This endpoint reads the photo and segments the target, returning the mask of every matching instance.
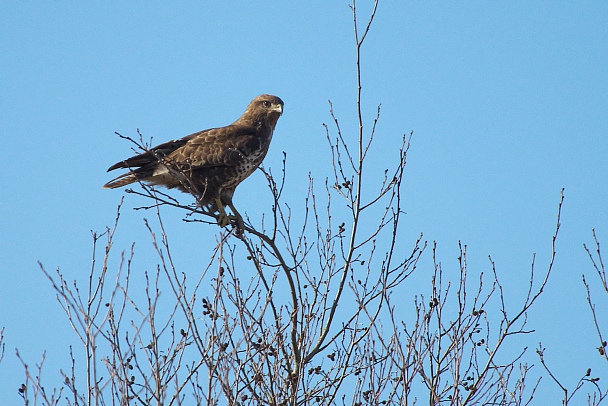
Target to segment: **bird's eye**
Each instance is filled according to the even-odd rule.
[[[263,101],[263,105],[265,108],[269,108],[271,105],[272,104],[268,101]]]

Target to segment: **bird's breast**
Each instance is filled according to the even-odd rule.
[[[251,153],[243,158],[239,164],[233,167],[233,174],[228,179],[224,187],[234,187],[240,183],[254,172],[258,167],[261,163],[265,155],[264,150],[256,150]]]

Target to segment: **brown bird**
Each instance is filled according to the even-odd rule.
[[[175,188],[195,196],[199,204],[212,212],[219,212],[218,222],[222,227],[231,222],[224,209],[225,205],[230,207],[241,226],[242,219],[234,207],[232,199],[236,187],[257,169],[267,153],[276,124],[283,111],[284,102],[276,96],[264,94],[253,99],[241,117],[232,124],[224,127],[212,128],[189,135],[180,139],[167,142],[111,166],[108,171],[120,168],[125,168],[130,170],[105,184],[103,188],[117,188],[136,182],[145,182],[149,184]]]

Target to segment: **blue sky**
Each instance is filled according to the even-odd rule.
[[[7,353],[0,367],[0,404],[15,404],[22,370],[13,352],[16,346],[31,365],[47,350],[47,377],[67,366],[67,347],[75,339],[47,281],[36,266],[39,259],[50,271],[59,266],[69,279],[85,280],[90,266],[91,246],[90,232],[112,224],[122,192],[100,189],[111,177],[105,168],[130,154],[130,146],[113,132],[134,136],[137,129],[158,143],[210,127],[229,124],[241,114],[249,100],[260,93],[275,93],[285,101],[285,115],[280,119],[265,166],[279,169],[285,150],[290,183],[285,200],[296,203],[304,196],[309,171],[319,179],[329,176],[327,143],[322,123],[329,123],[328,99],[347,134],[355,134],[355,81],[352,19],[347,2],[290,3],[286,2],[142,2],[7,1],[0,11],[0,132],[3,143],[0,210],[0,325],[5,327]],[[491,255],[515,301],[525,290],[533,252],[541,268],[548,260],[560,189],[566,189],[555,271],[545,293],[529,320],[537,332],[526,344],[533,347],[541,340],[564,382],[573,385],[589,365],[608,378],[595,350],[597,345],[580,275],[593,273],[581,244],[592,242],[591,229],[595,227],[601,241],[608,242],[608,27],[606,2],[465,2],[455,3],[382,1],[363,53],[364,108],[370,124],[378,104],[383,104],[377,142],[392,153],[403,133],[414,132],[406,173],[404,210],[406,234],[437,241],[443,266],[455,268],[459,239],[468,245],[470,266],[476,271],[489,270],[487,256]],[[129,194],[123,211],[119,249],[126,249],[133,240],[143,248],[149,241],[141,219],[149,214],[130,210],[142,202]],[[192,255],[187,241],[214,244],[217,228],[182,224],[177,216],[170,229],[181,237],[174,257]],[[258,172],[237,190],[234,203],[254,215],[264,210],[265,198],[256,196],[265,182]],[[549,400],[562,398],[556,387],[544,379],[541,389]],[[386,164],[384,153],[371,158],[380,168]],[[361,14],[370,9],[368,3],[360,1]],[[411,286],[411,298],[423,289]]]

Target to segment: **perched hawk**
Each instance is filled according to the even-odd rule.
[[[111,166],[108,171],[120,168],[125,168],[130,170],[105,184],[103,188],[116,188],[140,181],[169,188],[174,188],[195,195],[199,204],[213,212],[219,212],[221,225],[225,226],[227,217],[223,207],[229,206],[235,215],[242,221],[232,203],[232,198],[236,187],[257,169],[267,153],[276,124],[283,111],[283,101],[276,96],[264,94],[253,99],[241,117],[232,124],[224,127],[212,128],[192,134],[180,139],[167,142]]]

